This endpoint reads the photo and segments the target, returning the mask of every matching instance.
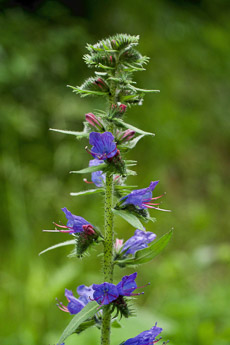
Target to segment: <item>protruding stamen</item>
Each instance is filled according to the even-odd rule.
[[[131,296],[136,296],[145,294],[143,293],[145,292],[140,292],[140,293],[131,294]]]
[[[58,223],[53,222],[53,224],[61,228],[63,228],[67,229],[68,227],[64,225],[56,224]]]
[[[161,209],[162,208],[152,206],[145,204],[146,207],[149,208],[158,210],[167,212],[171,212],[171,210]]]
[[[56,229],[54,230],[41,230],[44,232],[60,232],[60,230]]]
[[[69,314],[69,311],[67,307],[68,306],[63,306],[65,305],[56,298],[56,301],[59,303],[56,304],[60,310],[65,311],[63,312],[68,312]]]
[[[137,289],[142,288],[144,288],[150,285],[150,282],[148,283],[143,286],[137,287]]]
[[[92,181],[88,181],[85,177],[83,180],[83,181],[88,184],[93,184],[93,182]]]

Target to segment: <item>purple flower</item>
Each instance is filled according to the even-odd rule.
[[[104,175],[103,171],[95,171],[97,172],[92,172],[91,177],[92,182],[98,187],[102,187],[104,185],[105,177],[105,173]],[[103,160],[93,159],[95,160],[90,160],[89,164],[90,168],[92,166],[97,166],[103,163]]]
[[[117,299],[119,295],[117,287],[113,284],[105,282],[106,283],[100,284],[93,284],[92,287],[94,289],[94,293],[93,295],[94,299],[98,304],[105,305],[109,304],[113,301]]]
[[[89,136],[89,142],[92,146],[93,145],[91,150],[87,151],[95,158],[101,160],[106,160],[106,159],[114,157],[117,153],[118,152],[114,138],[113,134],[109,132],[99,133],[95,132],[91,132]]]
[[[133,294],[133,292],[137,287],[135,280],[138,273],[134,273],[128,276],[124,276],[121,281],[116,285],[109,283],[106,282],[101,284],[93,284],[92,287],[94,291],[93,297],[94,299],[98,304],[105,305],[109,304],[116,300],[121,296],[134,296],[142,294],[144,293],[141,293]]]
[[[158,209],[156,210],[171,212],[170,210],[162,209],[158,207],[159,203],[153,203],[152,200],[155,200],[160,198],[164,195],[161,195],[156,197],[152,197],[152,192],[155,188],[159,181],[152,181],[149,186],[149,187],[132,191],[131,193],[121,198],[117,205],[116,206],[117,209],[122,208],[127,208],[125,207],[129,205],[133,205],[138,209],[145,209],[149,208],[154,209]]]
[[[76,233],[83,233],[83,232],[88,235],[92,235],[95,234],[94,226],[92,225],[83,218],[79,216],[74,215],[66,208],[62,208],[62,210],[65,214],[68,221],[66,226],[55,223],[53,224],[62,229],[50,230],[42,230],[45,232],[60,232],[73,234]]]
[[[157,327],[157,322],[151,329],[143,332],[133,338],[131,338],[125,341],[122,345],[147,345],[156,343],[156,342],[160,339],[156,340],[156,337],[161,333],[163,329],[159,327]]]
[[[136,284],[135,280],[137,276],[137,274],[136,272],[128,276],[124,276],[121,281],[121,282],[117,284],[117,288],[119,293],[119,295],[126,296],[132,296],[132,292],[137,288],[137,284]]]
[[[93,299],[93,291],[92,286],[88,287],[84,285],[80,285],[77,289],[77,291],[80,297],[78,298],[74,297],[72,291],[67,289],[65,289],[65,295],[68,301],[69,302],[67,306],[64,306],[62,302],[60,302],[57,304],[60,309],[71,314],[76,314],[80,312],[84,307],[87,304]]]
[[[152,198],[152,192],[156,186],[159,182],[160,181],[153,181],[155,182],[151,182],[149,187],[141,189],[135,190],[134,190],[129,194],[121,199],[122,203],[122,205],[132,204],[140,208],[141,209],[145,209],[150,207],[149,204],[150,203],[152,199],[154,199],[158,198],[159,197],[153,198]]]
[[[62,210],[65,214],[68,221],[67,224],[67,226],[60,226],[69,230],[60,230],[61,232],[76,233],[80,233],[86,231],[87,233],[91,230],[92,233],[94,233],[93,226],[83,218],[79,216],[74,215],[66,208],[62,208]]]
[[[151,232],[147,232],[142,230],[138,230],[138,228],[135,232],[134,236],[133,236],[126,241],[123,246],[121,250],[122,254],[123,252],[125,256],[129,254],[131,254],[133,255],[138,251],[147,247],[147,244],[153,241],[156,237],[156,235],[155,234]]]

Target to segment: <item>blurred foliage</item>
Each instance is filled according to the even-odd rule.
[[[101,282],[101,273],[98,269],[101,260],[94,251],[82,261],[65,258],[70,249],[63,247],[38,258],[38,252],[55,243],[70,239],[66,234],[45,234],[40,230],[52,228],[52,221],[66,221],[60,207],[66,207],[97,225],[103,226],[103,203],[99,196],[73,198],[68,194],[87,188],[79,176],[68,175],[69,170],[78,170],[86,166],[89,158],[84,149],[86,141],[78,142],[72,137],[47,131],[49,127],[81,131],[85,113],[105,106],[96,99],[81,99],[69,91],[64,85],[78,85],[91,74],[82,60],[86,43],[95,43],[98,39],[120,32],[141,35],[140,51],[151,58],[147,71],[136,75],[139,87],[161,89],[160,95],[147,95],[143,105],[127,112],[127,121],[156,134],[155,138],[145,137],[129,157],[139,161],[137,177],[130,177],[129,182],[145,188],[151,180],[161,179],[156,193],[168,192],[163,201],[164,208],[171,208],[174,212],[167,214],[152,210],[152,216],[157,216],[157,223],[147,225],[147,231],[152,230],[159,236],[175,226],[175,234],[171,243],[160,257],[142,267],[138,277],[139,285],[151,281],[145,295],[137,298],[138,317],[125,320],[125,328],[113,330],[113,345],[151,327],[157,321],[164,329],[164,336],[171,344],[190,345],[229,345],[230,334],[228,302],[230,298],[229,283],[230,245],[228,236],[229,216],[227,210],[229,202],[228,184],[229,162],[229,79],[230,75],[229,14],[229,1],[154,1],[91,1],[79,2],[79,14],[70,7],[74,2],[68,1],[69,8],[57,1],[40,1],[38,6],[25,8],[18,2],[1,1],[0,26],[0,143],[1,255],[1,296],[0,311],[4,319],[1,323],[0,340],[2,345],[22,345],[54,344],[71,317],[59,311],[55,305],[55,296],[64,302],[64,288],[75,289],[77,285]],[[65,344],[92,344],[99,331],[92,329],[84,334],[70,337]],[[126,239],[134,233],[123,220],[117,219],[116,226],[118,237]],[[117,282],[125,271],[116,268]]]

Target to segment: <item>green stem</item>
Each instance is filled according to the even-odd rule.
[[[104,212],[105,220],[104,246],[104,264],[103,268],[104,276],[104,282],[113,283],[113,245],[114,241],[113,224],[113,215],[112,211],[113,203],[113,175],[106,173],[105,196],[105,214]],[[110,338],[111,316],[109,306],[105,306],[103,310],[102,324],[101,331],[101,345],[110,345]]]

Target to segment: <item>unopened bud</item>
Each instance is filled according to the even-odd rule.
[[[112,48],[116,50],[117,48],[117,41],[113,39],[112,41],[111,39],[111,44]]]
[[[120,250],[122,248],[124,240],[123,242],[123,239],[116,239],[114,246],[116,252]]]
[[[92,113],[89,113],[85,115],[86,121],[91,125],[96,128],[100,130],[101,128],[102,130],[103,126],[102,124],[96,116]]]
[[[120,104],[119,108],[119,112],[122,114],[125,113],[127,107],[128,106],[124,104]]]
[[[123,135],[122,135],[120,140],[122,143],[132,140],[136,133],[134,130],[128,129],[124,132],[123,131]]]
[[[98,86],[102,91],[108,91],[108,86],[105,81],[101,78],[98,78],[98,79],[94,81],[94,84]]]

